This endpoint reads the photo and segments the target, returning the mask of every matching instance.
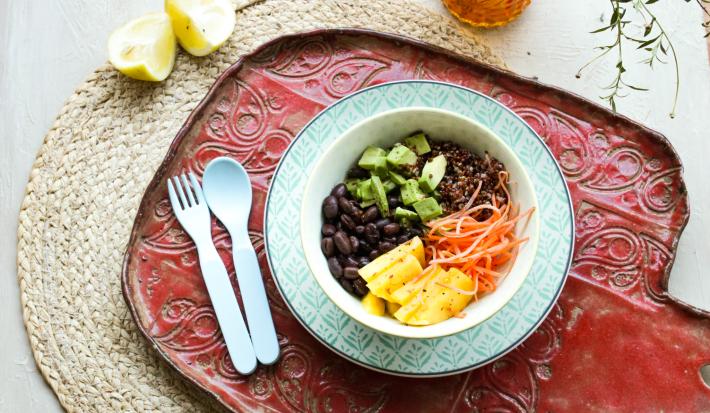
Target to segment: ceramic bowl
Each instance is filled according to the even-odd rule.
[[[510,188],[512,199],[519,204],[521,212],[538,205],[533,186],[523,165],[514,152],[495,134],[482,124],[463,116],[445,110],[422,107],[410,107],[387,111],[363,120],[349,129],[334,141],[318,159],[308,178],[301,205],[300,234],[308,265],[317,282],[327,296],[343,311],[359,323],[386,334],[408,338],[435,338],[454,334],[473,327],[489,318],[506,305],[523,283],[531,268],[538,246],[539,220],[535,213],[527,226],[519,223],[516,229],[518,237],[529,237],[529,241],[523,245],[507,276],[500,282],[496,290],[473,301],[464,309],[462,318],[453,318],[428,326],[407,326],[388,316],[376,316],[366,312],[358,299],[344,290],[335,278],[330,274],[326,259],[320,249],[321,235],[320,230],[324,222],[321,210],[322,201],[336,184],[343,181],[349,168],[356,164],[364,149],[369,145],[388,147],[417,131],[423,131],[433,140],[446,140],[454,142],[476,154],[482,155],[486,151],[505,165],[510,175]]]

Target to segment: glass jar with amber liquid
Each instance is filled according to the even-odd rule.
[[[526,7],[530,4],[531,0],[442,0],[443,3],[454,16],[460,20],[477,27],[494,27],[506,24],[519,16]]]

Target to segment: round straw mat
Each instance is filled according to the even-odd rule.
[[[120,280],[122,260],[135,214],[146,186],[153,175],[177,131],[218,75],[244,54],[278,35],[326,27],[361,27],[414,37],[495,64],[502,64],[489,49],[446,18],[403,0],[269,0],[237,6],[237,28],[228,43],[208,58],[195,58],[180,52],[172,75],[163,83],[151,84],[124,78],[108,65],[98,68],[67,101],[45,139],[33,166],[19,218],[18,239],[18,272],[24,320],[36,362],[64,408],[69,411],[210,411],[220,407],[187,383],[154,353],[135,326],[121,293]]]

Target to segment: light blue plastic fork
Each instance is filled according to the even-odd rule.
[[[255,370],[257,363],[255,352],[226,269],[213,243],[211,232],[210,212],[204,198],[202,189],[193,173],[189,173],[191,188],[185,175],[168,179],[168,190],[172,208],[177,218],[180,223],[196,244],[200,266],[205,283],[216,314],[219,326],[226,343],[232,362],[237,371],[242,374],[250,374]]]

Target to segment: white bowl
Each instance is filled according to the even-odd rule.
[[[307,262],[314,277],[327,296],[343,311],[361,324],[386,334],[408,338],[435,338],[454,334],[473,327],[489,318],[506,305],[523,283],[531,268],[538,244],[539,224],[537,214],[533,214],[529,224],[522,233],[524,225],[519,223],[516,229],[518,237],[529,237],[529,241],[522,246],[509,274],[501,281],[495,291],[471,302],[465,309],[463,318],[454,318],[429,326],[407,326],[388,316],[376,316],[366,312],[358,299],[344,290],[335,278],[330,274],[326,259],[320,250],[321,236],[320,230],[324,222],[321,210],[323,200],[335,185],[343,181],[347,172],[357,161],[366,147],[372,145],[386,148],[417,131],[423,131],[433,140],[446,140],[454,142],[480,156],[486,151],[504,164],[510,175],[510,189],[513,202],[519,203],[521,212],[538,205],[533,186],[521,162],[516,155],[497,135],[476,121],[449,111],[422,107],[411,107],[388,111],[366,119],[353,126],[334,141],[323,153],[308,177],[301,207],[301,238]]]

